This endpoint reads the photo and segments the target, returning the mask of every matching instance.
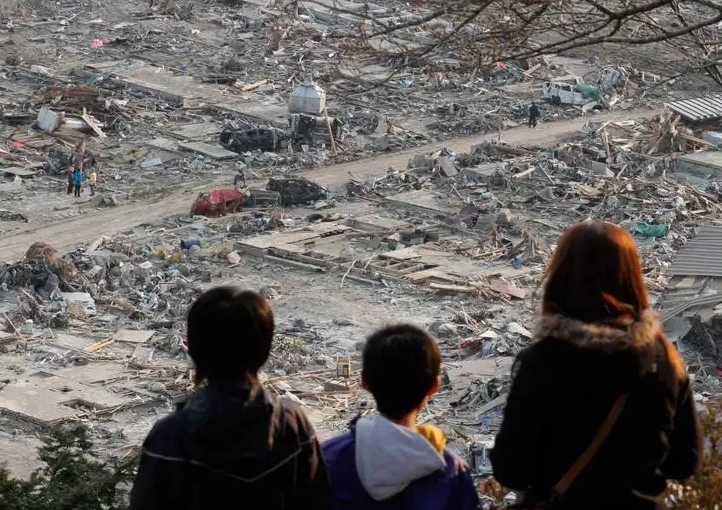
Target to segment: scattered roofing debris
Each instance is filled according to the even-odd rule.
[[[707,276],[722,277],[722,227],[714,226],[702,226],[696,236],[678,250],[674,261],[668,270],[668,274],[675,276]]]
[[[717,94],[706,97],[682,100],[665,103],[665,106],[672,111],[681,115],[684,119],[692,122],[696,122],[716,120],[722,117],[722,95]]]

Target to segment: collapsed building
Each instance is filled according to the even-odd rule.
[[[294,89],[289,100],[289,108],[288,125],[286,130],[270,127],[247,129],[241,129],[234,125],[226,127],[221,134],[220,139],[222,145],[229,150],[241,153],[255,150],[272,151],[284,150],[294,146],[318,144],[329,145],[335,148],[336,143],[343,141],[347,129],[338,118],[329,117],[326,110],[326,92],[320,87],[313,83],[303,83]]]

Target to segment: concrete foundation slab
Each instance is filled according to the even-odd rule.
[[[176,152],[180,149],[177,141],[168,138],[158,137],[145,142],[145,144],[151,147],[163,150],[165,151]]]
[[[508,374],[511,370],[514,359],[513,357],[496,357],[487,359],[470,359],[455,363],[450,363],[447,372],[452,384],[459,382],[465,378],[499,377]]]
[[[367,215],[349,219],[348,225],[354,228],[366,231],[393,231],[404,228],[408,228],[410,225],[406,222],[377,215]]]
[[[220,146],[216,146],[201,142],[189,142],[185,143],[180,143],[178,148],[185,150],[196,152],[213,159],[220,160],[232,159],[240,157],[237,153],[225,149]]]
[[[96,383],[104,383],[119,377],[127,370],[121,365],[116,363],[104,362],[95,362],[89,364],[70,367],[54,372],[53,375],[76,382],[88,385]]]
[[[41,425],[51,425],[73,417],[77,413],[71,408],[59,404],[69,398],[63,392],[55,392],[27,381],[19,381],[5,386],[0,392],[0,412]]]
[[[410,207],[425,212],[445,215],[456,214],[465,204],[458,199],[450,197],[437,197],[426,190],[418,190],[410,192],[404,193],[385,198],[384,202],[401,207]]]
[[[220,134],[222,130],[219,126],[213,123],[208,122],[206,123],[201,123],[187,124],[175,127],[171,133],[179,138],[189,140],[195,140],[202,139]]]
[[[705,176],[713,175],[717,177],[722,176],[722,151],[706,151],[682,155],[678,156],[675,168],[676,172],[685,172]]]
[[[119,406],[133,404],[136,400],[136,395],[129,393],[114,393],[104,383],[122,376],[126,369],[120,364],[99,362],[71,367],[52,372],[39,371],[29,375],[24,379],[13,381],[0,390],[0,413],[4,413],[29,422],[45,426],[50,426],[73,417],[82,412],[82,407],[89,407],[97,409],[111,409]]]
[[[63,333],[54,333],[55,337],[52,341],[51,344],[61,348],[77,350],[82,350],[86,347],[93,344],[96,340],[85,338]]]
[[[155,331],[140,330],[136,330],[120,329],[112,338],[119,342],[124,342],[137,344],[141,344],[147,342],[155,333]]]

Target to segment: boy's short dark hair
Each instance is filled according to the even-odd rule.
[[[206,291],[194,302],[189,311],[187,321],[187,338],[188,352],[195,365],[197,383],[207,381],[234,382],[256,378],[258,371],[266,361],[270,353],[274,329],[274,317],[269,304],[259,295],[251,291],[245,291],[233,286],[223,286]]]
[[[413,325],[401,324],[382,328],[373,333],[367,340],[363,352],[362,377],[368,389],[373,395],[380,413],[390,419],[401,419],[419,407],[438,379],[441,362],[441,354],[433,338],[423,330]]]

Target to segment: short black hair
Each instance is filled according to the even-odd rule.
[[[402,324],[382,328],[374,332],[366,341],[363,352],[362,378],[368,389],[373,395],[380,413],[390,419],[401,419],[419,407],[438,379],[441,362],[441,354],[435,340],[422,329],[410,324]]]
[[[274,331],[274,318],[269,303],[255,292],[242,290],[234,286],[222,286],[204,292],[192,305],[189,311],[187,321],[187,342],[189,354],[195,365],[197,384],[204,381],[235,382],[242,380],[255,380],[258,371],[269,357]]]

